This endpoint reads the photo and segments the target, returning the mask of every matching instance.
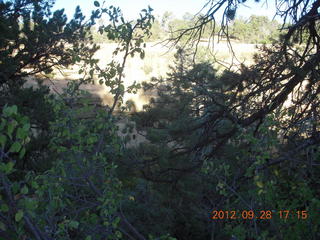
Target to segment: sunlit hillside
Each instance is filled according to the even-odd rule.
[[[124,82],[126,87],[131,85],[135,81],[138,83],[149,80],[153,77],[165,77],[168,71],[170,71],[169,66],[174,64],[174,54],[177,48],[173,47],[169,47],[162,44],[153,42],[154,43],[148,43],[145,52],[145,57],[142,61],[138,55],[133,58],[129,58],[125,70]],[[232,42],[232,50],[226,41],[221,41],[211,45],[206,42],[201,42],[198,52],[198,59],[201,61],[210,61],[216,68],[221,69],[228,67],[232,64],[237,64],[241,63],[252,64],[252,56],[257,49],[257,44],[248,44],[236,42]],[[74,66],[70,68],[61,71],[56,70],[48,77],[51,79],[45,79],[44,84],[48,85],[52,91],[61,93],[63,88],[67,87],[67,81],[79,79],[82,76],[78,74],[78,66]],[[89,91],[97,102],[101,101],[103,105],[112,103],[112,96],[108,94],[108,90],[106,86],[100,85],[96,78],[95,85],[89,84],[84,86],[81,88]],[[99,62],[100,67],[104,67],[112,60],[112,53],[117,46],[115,43],[106,43],[104,44],[100,44],[101,48],[95,55]],[[144,94],[141,90],[136,94],[132,94],[126,93],[124,97],[124,101],[133,100],[137,110],[141,110],[144,104],[148,102],[151,96]],[[26,85],[36,85],[36,83],[32,77]],[[121,60],[121,55],[119,54],[116,59]]]

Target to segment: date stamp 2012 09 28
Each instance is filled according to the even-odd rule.
[[[251,210],[243,210],[239,211],[235,210],[213,210],[212,212],[211,219],[214,220],[228,220],[226,219],[235,220],[237,219],[250,220],[256,219],[261,220],[269,220],[275,218],[273,217],[278,217],[281,219],[292,219],[292,218],[304,220],[308,218],[308,212],[305,210],[298,210],[294,211],[290,210],[261,210],[257,211]]]

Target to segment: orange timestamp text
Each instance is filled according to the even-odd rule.
[[[269,220],[275,218],[273,217],[278,217],[281,219],[294,219],[292,218],[304,220],[308,218],[308,212],[305,210],[298,210],[294,211],[290,210],[277,210],[279,211],[271,210],[261,210],[257,211],[251,210],[243,210],[239,211],[235,210],[213,210],[210,218],[214,220],[221,220],[225,219],[236,220],[236,219],[251,220],[255,219],[260,220]]]

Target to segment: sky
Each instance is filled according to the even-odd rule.
[[[196,14],[201,10],[203,6],[208,0],[106,0],[104,5],[110,6],[108,5],[119,6],[123,13],[125,18],[130,19],[134,19],[138,17],[141,10],[149,6],[154,9],[154,16],[162,16],[165,11],[168,11],[173,13],[175,17],[181,18],[186,13]],[[271,20],[274,16],[275,11],[274,4],[274,0],[267,0],[268,4],[263,3],[266,1],[261,1],[261,3],[257,3],[253,0],[249,0],[246,6],[242,6],[238,9],[236,17],[240,17],[248,18],[252,15],[259,15],[268,16]],[[89,16],[92,10],[95,9],[93,2],[93,0],[56,0],[56,5],[55,3],[54,9],[59,9],[64,8],[69,20],[73,15],[74,11],[77,5],[79,5],[81,9],[86,16]],[[215,17],[218,19],[222,16],[220,14]],[[103,0],[98,1],[102,4]]]

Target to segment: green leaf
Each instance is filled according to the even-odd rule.
[[[21,189],[21,193],[23,194],[27,194],[28,192],[28,188],[29,187],[25,186]]]
[[[94,6],[96,7],[100,7],[100,3],[98,1],[94,1]]]
[[[10,116],[14,114],[17,114],[17,106],[15,105],[10,107],[5,107],[3,110],[4,117],[5,116]]]
[[[10,147],[9,152],[16,153],[14,152],[19,152],[22,146],[21,145],[19,142],[14,142],[12,146]]]
[[[24,129],[24,127],[22,128],[18,128],[17,130],[16,137],[19,139],[25,139],[27,137],[28,133],[28,129]],[[26,123],[25,127],[27,125]]]
[[[9,137],[12,138],[12,134],[14,130],[15,126],[12,122],[10,123],[9,123],[7,131]]]
[[[20,189],[20,184],[16,182],[15,181],[12,185],[12,190],[14,194],[17,194]]]
[[[8,230],[6,228],[6,225],[2,222],[0,222],[0,230],[4,231]]]
[[[6,120],[2,118],[1,121],[0,127],[0,131],[2,131],[6,125],[7,123],[7,121]]]
[[[118,239],[121,239],[122,237],[122,233],[120,231],[116,231],[116,233],[115,234]]]
[[[5,166],[4,171],[6,174],[10,174],[12,171],[15,164],[13,161],[8,162]]]
[[[7,138],[5,135],[0,135],[0,142],[1,148],[4,148]]]
[[[259,188],[263,188],[263,183],[261,181],[257,181],[256,184]]]
[[[98,141],[98,137],[96,136],[92,136],[87,139],[87,144],[92,144]]]
[[[22,139],[23,137],[23,132],[24,132],[22,128],[18,128],[16,133],[16,137],[19,139]]]
[[[20,152],[19,154],[19,158],[22,159],[24,156],[26,152],[26,149],[23,147]]]
[[[75,221],[71,220],[73,221],[70,221],[69,225],[72,229],[73,228],[77,229],[79,225],[79,222]]]
[[[23,125],[28,123],[29,121],[28,117],[24,116],[22,116],[20,123],[23,124]]]
[[[37,207],[37,201],[31,198],[27,198],[25,201],[25,203],[26,209],[32,211],[36,209]]]
[[[17,106],[15,105],[13,106],[12,106],[10,110],[11,112],[11,114],[17,114]]]
[[[1,204],[0,209],[1,212],[8,212],[9,210],[9,208],[7,204]]]
[[[24,214],[22,210],[19,210],[15,215],[15,221],[17,222],[21,221],[22,217],[23,219]]]
[[[36,181],[32,181],[31,184],[31,185],[34,189],[38,189],[39,187],[38,183]]]
[[[120,221],[120,218],[118,217],[116,218],[115,218],[114,222],[112,224],[113,227],[116,228],[117,228],[118,225]]]

